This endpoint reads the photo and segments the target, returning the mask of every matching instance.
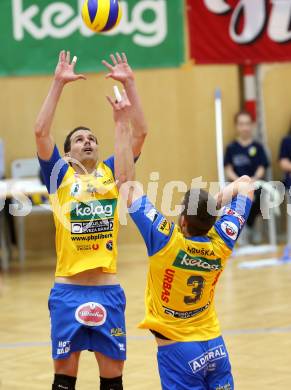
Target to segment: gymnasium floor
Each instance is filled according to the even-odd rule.
[[[221,324],[232,362],[237,390],[291,390],[291,264],[275,267],[252,270],[238,269],[240,258],[230,261],[217,289],[216,302]],[[47,307],[47,297],[53,281],[54,256],[45,257],[41,260],[31,253],[24,271],[20,271],[16,263],[8,275],[1,276],[0,303],[1,307],[0,326],[0,370],[1,390],[46,390],[51,388],[52,370],[49,341],[49,321]],[[120,280],[126,292],[128,302],[127,311],[128,357],[124,376],[125,390],[151,390],[160,389],[155,356],[156,350],[154,341],[150,334],[136,328],[137,322],[142,318],[144,309],[143,302],[147,264],[145,250],[142,245],[121,245],[119,261]],[[97,367],[92,354],[86,352],[82,355],[77,389],[99,389]]]

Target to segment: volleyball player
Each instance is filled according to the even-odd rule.
[[[232,390],[234,386],[228,353],[223,339],[214,305],[214,298],[216,285],[249,214],[254,192],[251,178],[243,176],[229,185],[213,199],[206,191],[193,189],[186,193],[182,205],[183,206],[178,225],[169,222],[150,202],[138,185],[132,183],[135,177],[134,157],[132,151],[129,123],[127,119],[122,126],[116,125],[115,173],[120,186],[120,193],[127,201],[130,213],[146,244],[149,257],[149,267],[146,292],[146,315],[139,328],[149,329],[155,336],[158,346],[158,362],[161,381],[163,390]],[[229,206],[224,209],[221,216],[217,221],[212,212],[229,201]],[[114,112],[118,112],[120,106],[110,99]]]
[[[51,88],[38,116],[35,127],[37,150],[44,179],[50,195],[56,228],[56,240],[57,262],[55,277],[55,283],[50,295],[49,304],[51,323],[52,354],[54,361],[55,375],[52,390],[75,390],[80,352],[84,350],[94,351],[99,366],[100,376],[100,390],[121,390],[123,365],[126,358],[126,335],[124,314],[125,308],[125,295],[117,280],[116,271],[118,221],[117,210],[118,190],[115,184],[114,156],[100,163],[98,157],[99,145],[96,137],[91,129],[81,126],[73,130],[67,135],[64,145],[65,159],[61,157],[50,130],[56,108],[65,85],[86,77],[75,73],[76,57],[70,62],[70,53],[61,51]],[[146,134],[146,125],[136,89],[132,70],[128,64],[125,54],[121,55],[110,55],[113,63],[103,62],[110,72],[107,76],[122,82],[132,102],[130,109],[130,120],[133,126],[132,139],[132,152],[136,159],[140,154]]]

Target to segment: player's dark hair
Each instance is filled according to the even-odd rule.
[[[84,126],[80,126],[73,129],[73,130],[69,132],[65,139],[64,146],[64,152],[66,153],[70,152],[71,148],[71,138],[74,133],[80,130],[84,130],[92,132],[92,130],[91,129]]]
[[[251,120],[253,123],[253,118],[251,114],[251,113],[246,110],[242,110],[238,112],[237,112],[234,117],[234,121],[236,125],[237,124],[240,117],[241,116],[248,116]]]
[[[187,224],[187,231],[190,236],[202,236],[207,234],[214,224],[216,220],[216,216],[211,214],[211,209],[212,211],[216,210],[216,203],[214,199],[210,194],[205,191],[201,189],[190,189],[185,195],[183,202],[183,204],[185,207],[181,215],[185,217]]]

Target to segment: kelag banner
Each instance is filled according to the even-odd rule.
[[[198,63],[204,64],[211,63],[250,63],[254,64],[264,62],[291,61],[291,0],[187,0],[190,36],[191,56]]]
[[[102,69],[101,60],[116,51],[125,51],[131,64],[136,68],[163,67],[179,66],[184,61],[184,35],[183,0],[128,0],[120,1],[123,11],[123,17],[119,26],[114,30],[106,34],[98,35],[91,32],[82,22],[81,15],[82,0],[0,0],[0,75],[18,75],[51,74],[55,67],[58,52],[62,49],[66,49],[79,57],[78,71],[83,72],[96,71]]]

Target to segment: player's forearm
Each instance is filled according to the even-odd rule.
[[[130,128],[129,123],[119,122],[116,124],[115,135],[115,175],[117,182],[118,187],[121,187],[121,185],[128,181],[133,181],[135,177],[135,172],[134,159],[132,147],[132,137]]]
[[[35,135],[38,137],[47,137],[50,135],[50,131],[52,123],[59,100],[64,87],[64,83],[60,81],[54,79],[48,94],[43,104],[35,124]]]
[[[147,125],[140,98],[137,91],[136,85],[134,79],[128,79],[124,84],[125,89],[132,106],[131,109],[131,122],[133,131],[132,134],[133,140],[132,145],[135,158],[141,153],[142,147],[147,134]]]
[[[221,191],[217,194],[215,198],[216,198],[218,208],[220,208],[226,205],[232,201],[232,199],[239,195],[242,195],[248,197],[252,200],[253,199],[254,189],[254,184],[251,178],[247,176],[242,176],[242,177],[236,180],[228,185]]]

